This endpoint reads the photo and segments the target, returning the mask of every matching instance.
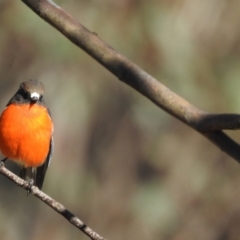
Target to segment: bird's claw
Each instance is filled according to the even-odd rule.
[[[0,163],[0,168],[3,167],[4,167],[5,163],[5,161],[8,159],[6,158],[5,158],[1,160]]]
[[[27,192],[27,197],[31,192],[32,194],[32,187],[34,183],[34,181],[35,180],[31,179],[30,180],[28,183]]]

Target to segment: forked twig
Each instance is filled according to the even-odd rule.
[[[240,115],[236,114],[213,114],[205,112],[197,108],[169,89],[128,59],[112,48],[97,36],[96,32],[92,32],[86,28],[70,15],[52,1],[50,0],[21,0],[38,15],[59,31],[72,42],[86,52],[116,76],[120,80],[124,82],[145,96],[161,108],[187,125],[191,127],[206,137],[223,151],[240,163],[240,145],[220,130],[227,129],[240,129]]]

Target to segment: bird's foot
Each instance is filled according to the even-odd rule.
[[[7,157],[3,159],[0,161],[0,167],[4,167],[5,163],[7,159]]]
[[[30,180],[28,183],[27,192],[27,197],[31,192],[32,194],[32,187],[34,183],[34,181],[35,180],[31,179]]]

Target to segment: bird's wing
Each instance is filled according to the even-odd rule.
[[[43,165],[41,166],[36,168],[36,174],[34,180],[34,185],[35,185],[40,189],[41,189],[43,184],[46,172],[50,164],[52,158],[54,147],[53,137],[52,137],[50,142],[49,151],[45,161]]]

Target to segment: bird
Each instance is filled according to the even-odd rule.
[[[3,165],[6,160],[11,160],[20,166],[20,171],[19,176],[28,182],[30,187],[35,184],[41,191],[43,185],[44,179],[53,154],[53,133],[54,127],[50,111],[46,105],[44,98],[44,87],[43,83],[35,79],[31,79],[21,83],[18,90],[9,101],[0,116],[0,150],[5,157],[2,161]]]

